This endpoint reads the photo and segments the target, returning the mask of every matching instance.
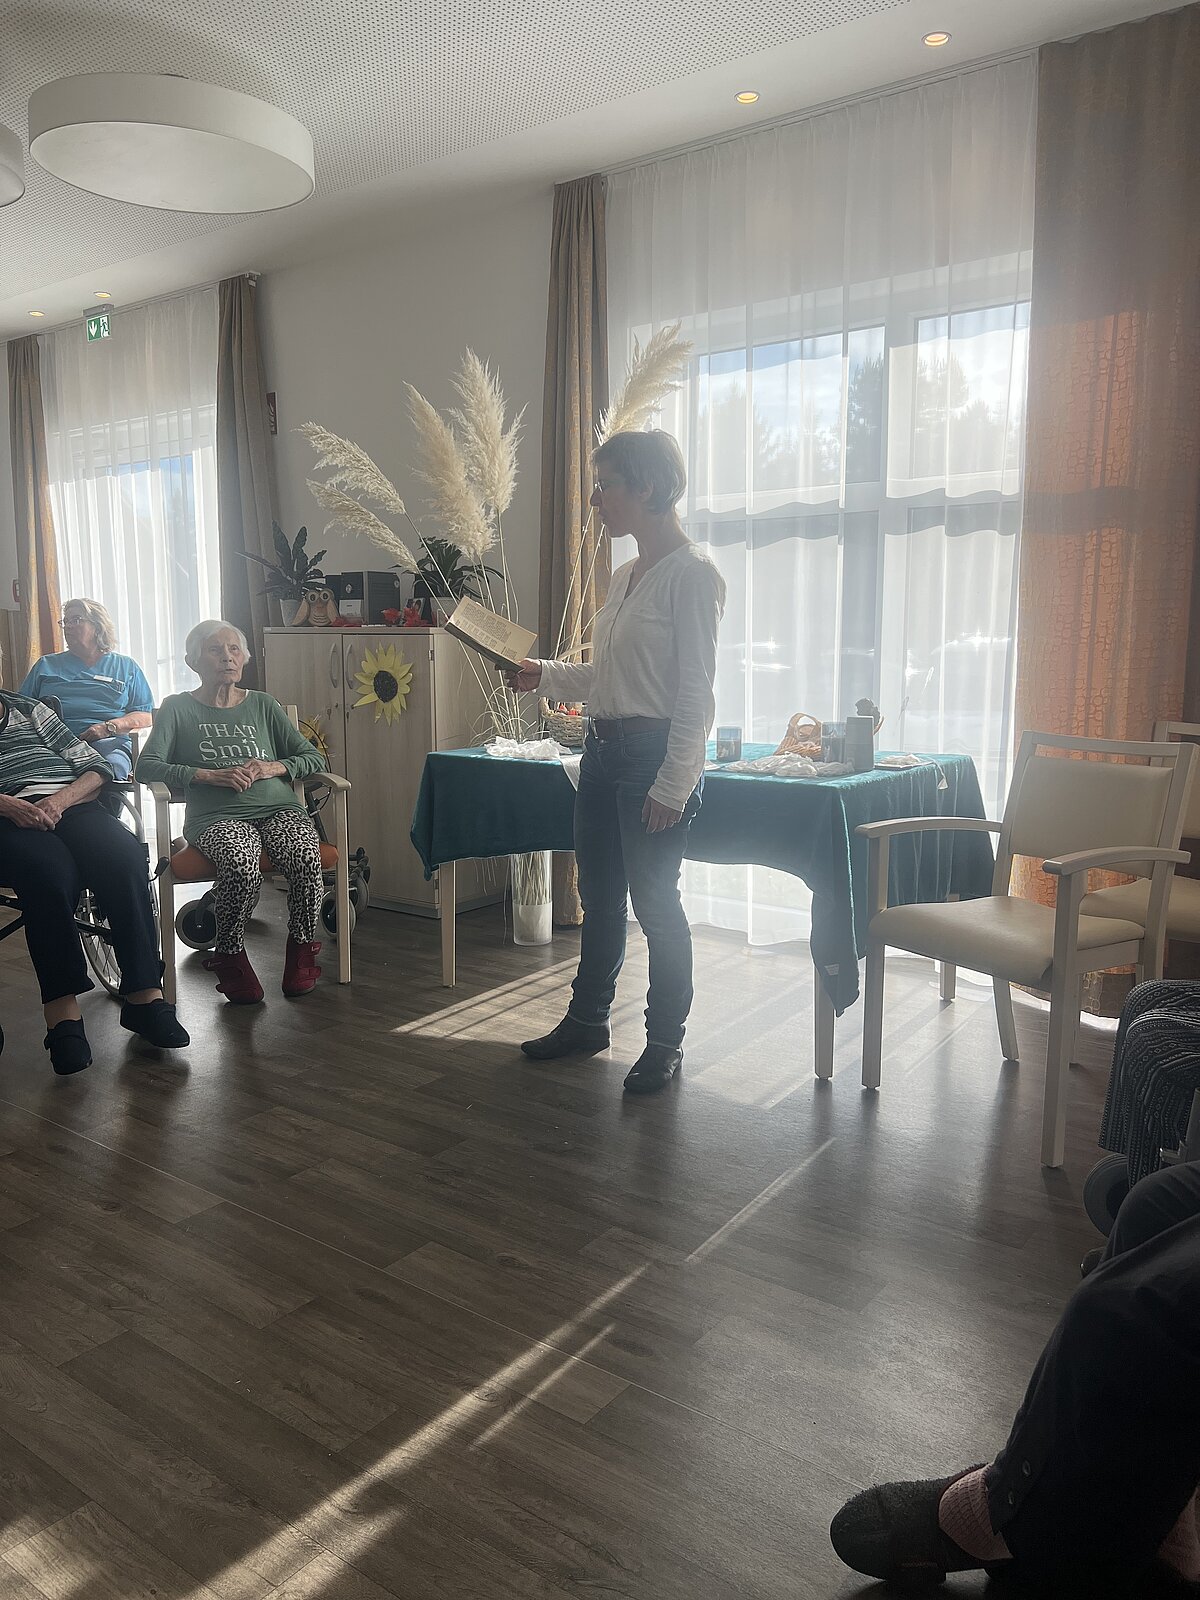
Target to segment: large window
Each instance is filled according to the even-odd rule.
[[[1024,59],[891,95],[620,174],[609,180],[610,368],[622,371],[634,341],[677,319],[694,347],[688,380],[661,416],[688,458],[685,524],[722,570],[729,590],[717,675],[718,722],[741,725],[746,739],[774,746],[796,711],[840,719],[867,697],[883,709],[883,748],[972,755],[989,810],[1001,809],[1011,764],[1015,610],[1031,267],[1034,63]],[[772,936],[805,930],[795,886],[758,870],[688,868],[693,914]]]
[[[64,599],[84,595],[103,601],[116,620],[122,650],[140,662],[158,699],[195,683],[182,658],[185,635],[199,619],[219,614],[215,433],[217,334],[216,290],[207,290],[114,315],[112,339],[88,345],[80,326],[43,337],[43,388],[51,484]]]

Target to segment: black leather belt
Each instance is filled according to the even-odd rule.
[[[671,726],[671,720],[643,717],[632,717],[619,719],[590,718],[590,728],[597,738],[603,741],[618,739],[624,734],[637,733],[668,733]]]

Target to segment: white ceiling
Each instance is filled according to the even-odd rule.
[[[27,160],[25,199],[0,210],[0,338],[80,316],[100,287],[126,303],[239,270],[269,268],[402,231],[416,216],[507,185],[542,185],[841,97],[1164,9],[1161,0],[753,0],[613,0],[586,8],[571,0],[299,0],[42,0],[0,0],[0,120],[26,138],[26,102],[36,85],[70,73],[101,70],[172,72],[262,96],[297,116],[315,136],[317,193],[301,207],[246,219],[153,211],[72,190]],[[937,27],[953,32],[952,44],[935,53],[921,45],[921,35]],[[733,93],[744,86],[760,90],[761,101],[748,112],[734,104]]]

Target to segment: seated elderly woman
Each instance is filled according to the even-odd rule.
[[[196,690],[165,698],[136,766],[140,782],[162,782],[186,795],[184,837],[214,864],[215,880],[216,950],[204,965],[218,976],[217,990],[234,1004],[253,1004],[263,1000],[263,989],[245,951],[245,927],[261,885],[260,855],[264,848],[276,869],[288,879],[288,933],[282,989],[291,998],[313,989],[321,971],[315,959],[321,945],[314,940],[323,892],[318,835],[290,781],[325,769],[324,759],[291,724],[272,696],[238,686],[250,653],[242,631],[219,619],[199,623],[186,638],[185,661],[202,680]]]
[[[104,758],[78,739],[46,705],[0,690],[0,879],[12,888],[20,901],[28,949],[38,978],[48,1032],[44,1041],[56,1074],[83,1071],[93,1060],[76,997],[92,988],[75,923],[76,906],[83,887],[90,888],[108,922],[122,977],[121,1025],[161,1049],[187,1046],[189,1038],[160,989],[161,963],[149,888],[146,847],[97,800],[114,775]]]
[[[86,598],[67,601],[61,619],[66,650],[39,658],[31,668],[18,692],[36,701],[54,696],[60,704],[63,723],[81,740],[92,745],[106,759],[118,779],[128,779],[133,765],[129,732],[150,727],[154,699],[142,670],[131,657],[115,653],[116,635],[112,618],[101,603]]]

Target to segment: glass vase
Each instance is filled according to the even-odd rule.
[[[552,941],[552,926],[551,851],[510,856],[510,878],[512,898],[514,943],[520,945],[544,945]]]

